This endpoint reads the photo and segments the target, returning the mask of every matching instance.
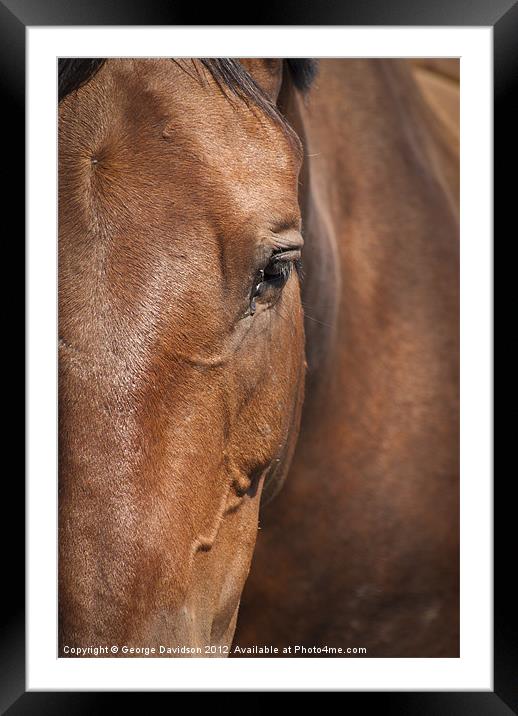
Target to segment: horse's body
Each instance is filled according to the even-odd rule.
[[[367,646],[369,656],[454,656],[458,648],[458,186],[456,144],[421,97],[403,61],[322,61],[316,83],[305,101],[281,61],[247,60],[243,64],[264,93],[263,111],[221,89],[222,80],[213,67],[205,79],[198,63],[110,61],[67,91],[60,112],[60,647],[103,642],[136,646],[222,647],[201,655],[223,656],[233,639],[239,601],[255,545],[259,504],[264,485],[272,500],[264,509],[258,550],[243,603],[237,644]],[[297,270],[300,218],[305,239],[303,293],[305,336]],[[299,143],[271,108],[277,104],[302,141],[305,152],[301,172]],[[303,394],[305,357],[308,365],[301,435],[297,440]],[[276,497],[297,444],[295,456],[285,487]]]
[[[307,159],[302,184],[306,277],[302,295],[306,314],[306,349],[309,363],[302,426],[292,466],[282,493],[264,508],[251,574],[244,591],[235,643],[243,647],[256,644],[365,647],[369,656],[458,656],[458,456],[458,294],[459,272],[458,217],[458,154],[456,133],[425,104],[407,64],[401,61],[321,61],[319,76],[306,104],[296,101],[287,114],[304,142]],[[438,93],[435,98],[454,126],[454,115]],[[433,93],[436,84],[430,83],[423,91]]]

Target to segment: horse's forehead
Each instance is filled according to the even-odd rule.
[[[113,74],[109,81],[114,102],[118,102],[125,124],[131,123],[137,131],[144,130],[139,141],[144,144],[149,137],[148,130],[151,125],[161,132],[164,139],[180,153],[183,147],[218,162],[219,165],[250,167],[254,158],[256,171],[260,159],[268,162],[269,172],[277,170],[290,173],[298,169],[298,157],[283,127],[263,113],[259,108],[250,106],[243,100],[220,88],[212,77],[195,63],[164,61],[134,61],[115,61],[109,70]],[[268,64],[265,74],[273,72]]]
[[[214,221],[227,222],[246,218],[261,223],[274,213],[281,220],[298,210],[297,193],[298,157],[291,147],[283,129],[256,109],[250,110],[240,98],[228,98],[216,87],[207,86],[211,79],[201,82],[184,68],[169,61],[115,61],[106,65],[88,85],[66,98],[60,106],[61,141],[65,143],[62,158],[80,166],[90,179],[95,175],[97,183],[115,203],[137,201],[143,181],[156,185],[153,207],[176,205],[200,209]],[[91,162],[83,161],[90,154]]]

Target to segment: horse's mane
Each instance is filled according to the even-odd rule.
[[[234,95],[249,103],[256,105],[271,118],[284,123],[277,108],[238,60],[227,58],[218,58],[212,59],[200,58],[200,62],[208,71],[222,90],[228,89]],[[72,92],[78,89],[92,79],[107,59],[89,58],[91,59],[59,59],[58,66],[58,96],[60,101]],[[283,60],[294,86],[302,92],[307,92],[317,72],[317,61],[313,59],[304,59],[292,58]]]

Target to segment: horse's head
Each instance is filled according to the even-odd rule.
[[[108,60],[91,76],[82,76],[79,62],[77,87],[60,102],[59,155],[60,582],[60,644],[86,646],[91,643],[186,646],[230,644],[257,534],[259,503],[263,487],[282,483],[297,436],[304,381],[304,342],[298,266],[302,244],[297,189],[302,148],[274,107],[282,84],[291,81],[281,61],[175,61],[165,60]],[[62,74],[68,91],[74,83],[74,66],[68,65]]]

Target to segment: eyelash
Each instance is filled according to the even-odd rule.
[[[294,262],[291,260],[281,260],[275,261],[270,261],[263,272],[263,280],[271,282],[276,281],[286,283],[294,267]],[[270,267],[275,268],[275,271],[269,271]]]
[[[278,251],[273,253],[264,269],[260,270],[258,275],[255,280],[250,299],[250,315],[254,315],[256,308],[256,299],[260,298],[268,288],[273,288],[282,289],[287,282],[294,268],[300,271],[300,258],[295,260],[291,259],[282,259],[282,251]]]

